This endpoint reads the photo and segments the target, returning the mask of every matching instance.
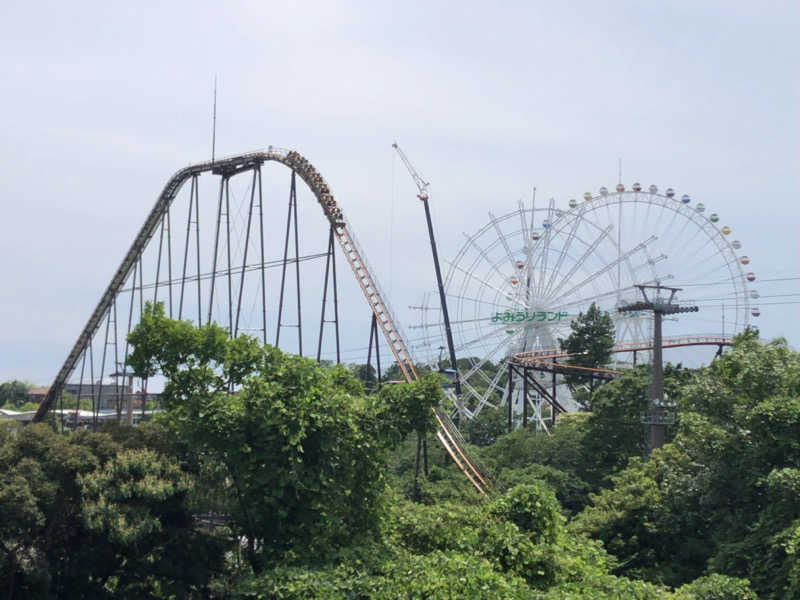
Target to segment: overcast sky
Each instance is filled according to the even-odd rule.
[[[217,154],[235,154],[272,145],[299,149],[323,173],[350,219],[395,307],[405,307],[434,286],[421,211],[410,180],[393,157],[390,144],[397,139],[430,182],[443,257],[455,256],[466,233],[485,225],[488,211],[508,212],[535,187],[565,206],[568,198],[615,184],[620,156],[624,181],[675,187],[717,211],[743,243],[759,279],[798,277],[798,187],[800,15],[797,2],[690,1],[448,2],[21,2],[0,2],[0,184],[2,191],[0,233],[0,380],[18,378],[49,384],[167,179],[180,167],[209,158],[213,79],[219,75]],[[800,304],[768,305],[764,299],[759,324],[765,337],[786,335],[794,347],[800,342]],[[798,279],[761,285],[761,295],[796,294]]]

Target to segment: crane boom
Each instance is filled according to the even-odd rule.
[[[429,182],[425,181],[412,164],[408,158],[396,142],[391,145],[396,151],[413,179],[419,191],[418,195],[419,199],[424,201],[428,199],[427,188],[429,186]]]

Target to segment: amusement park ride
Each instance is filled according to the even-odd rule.
[[[339,247],[369,308],[375,349],[379,331],[406,381],[418,378],[412,351],[439,370],[443,367],[436,351],[445,340],[455,384],[451,390],[452,409],[436,408],[437,438],[478,492],[486,493],[489,487],[484,471],[470,456],[451,416],[473,418],[484,409],[506,407],[510,427],[519,416],[546,431],[558,413],[576,408],[564,375],[577,373],[557,345],[569,332],[570,322],[593,303],[613,316],[616,329],[615,354],[633,357],[665,347],[724,346],[760,311],[749,303],[759,295],[750,286],[756,275],[743,269],[750,261],[715,213],[706,216],[703,203],[691,204],[690,197],[634,184],[629,191],[620,183],[614,193],[603,188],[559,209],[552,199],[544,206],[518,204],[518,209],[500,217],[489,214],[489,223],[469,236],[442,278],[428,204],[427,183],[417,172],[397,144],[393,145],[415,182],[425,210],[438,287],[439,303],[424,302],[420,308],[422,340],[412,347],[366,259],[366,255],[327,183],[311,163],[297,151],[274,148],[201,163],[181,169],[168,181],[55,378],[34,419],[41,420],[54,408],[64,408],[63,388],[72,377],[91,384],[96,421],[105,384],[116,389],[116,415],[121,418],[128,373],[126,334],[137,324],[146,301],[163,302],[167,316],[227,326],[231,336],[245,333],[303,355],[303,319],[320,317],[315,356],[341,362],[340,325],[344,312],[357,302],[342,302],[338,287],[335,246]],[[698,306],[709,334],[698,335],[697,316],[670,324],[671,336],[653,344],[654,311],[644,305],[631,309],[641,287],[668,284],[687,290],[684,300]],[[286,188],[275,183],[283,169],[290,171],[288,211],[276,210],[275,198],[284,195]],[[324,240],[324,250],[301,255],[298,218],[303,218],[303,245]],[[610,369],[583,370],[596,379],[611,379],[623,363],[619,361]],[[301,200],[310,195],[316,200],[324,218],[313,214],[313,204]],[[201,202],[201,190],[210,190],[211,202]],[[268,168],[278,176],[261,179]],[[296,302],[288,301],[294,287]]]
[[[621,182],[613,192],[602,186],[596,196],[588,192],[559,209],[553,199],[544,206],[519,204],[518,209],[499,217],[489,213],[489,222],[474,234],[465,234],[465,243],[450,264],[445,283],[462,386],[464,411],[470,419],[486,408],[506,407],[510,426],[518,414],[527,425],[529,413],[538,427],[545,430],[559,412],[576,410],[573,391],[562,376],[575,371],[559,348],[559,340],[568,337],[572,320],[593,304],[612,315],[616,330],[615,356],[629,358],[628,362],[616,361],[619,368],[653,352],[653,313],[646,310],[619,311],[638,299],[639,285],[668,285],[684,289],[682,301],[698,305],[699,315],[677,320],[673,314],[662,347],[691,349],[708,344],[720,350],[760,312],[752,303],[759,293],[750,287],[756,275],[746,270],[750,257],[738,255],[742,242],[731,239],[731,227],[720,226],[717,213],[707,214],[704,203],[693,204],[689,195],[677,196],[671,187],[661,193],[653,184],[646,190],[637,182],[628,190]],[[444,328],[441,308],[431,303],[429,294],[417,308],[421,319],[414,328],[424,336],[413,349],[433,365]],[[614,369],[585,370],[583,374],[603,380],[615,376]],[[695,353],[680,356],[688,364],[701,360]]]

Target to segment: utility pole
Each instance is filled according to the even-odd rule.
[[[457,367],[455,351],[450,321],[437,250],[428,201],[427,187],[430,185],[418,173],[396,142],[391,145],[398,154],[412,177],[418,189],[418,197],[424,206],[432,253],[445,328],[446,338],[451,366],[455,377],[454,384],[457,400],[457,406],[459,418],[463,417],[463,408],[461,404],[461,386]]]
[[[643,423],[649,426],[648,451],[661,447],[664,442],[666,425],[674,423],[674,414],[668,414],[665,409],[663,363],[662,322],[663,315],[698,311],[698,306],[681,306],[673,302],[675,294],[682,289],[662,286],[658,285],[636,285],[645,300],[619,307],[618,312],[625,312],[649,310],[653,312],[654,316],[652,385],[647,413],[643,418]],[[652,300],[648,296],[647,290],[655,290],[655,296]],[[662,291],[670,291],[669,298],[665,299],[661,294]]]

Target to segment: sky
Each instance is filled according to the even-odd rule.
[[[764,337],[786,336],[793,348],[800,344],[798,266],[800,122],[798,81],[800,9],[796,2],[677,1],[647,2],[300,2],[26,2],[6,0],[0,4],[0,203],[0,381],[16,378],[44,384],[51,381],[167,179],[181,167],[210,158],[213,81],[218,78],[216,155],[236,154],[272,145],[296,149],[309,158],[329,182],[406,327],[417,317],[406,308],[435,286],[423,218],[413,185],[390,147],[396,139],[428,181],[441,256],[455,257],[467,233],[486,225],[488,212],[507,213],[536,186],[539,195],[565,205],[568,199],[616,183],[621,158],[623,181],[673,187],[714,208],[742,241],[760,280],[787,279],[762,284],[762,314],[757,323]]]

